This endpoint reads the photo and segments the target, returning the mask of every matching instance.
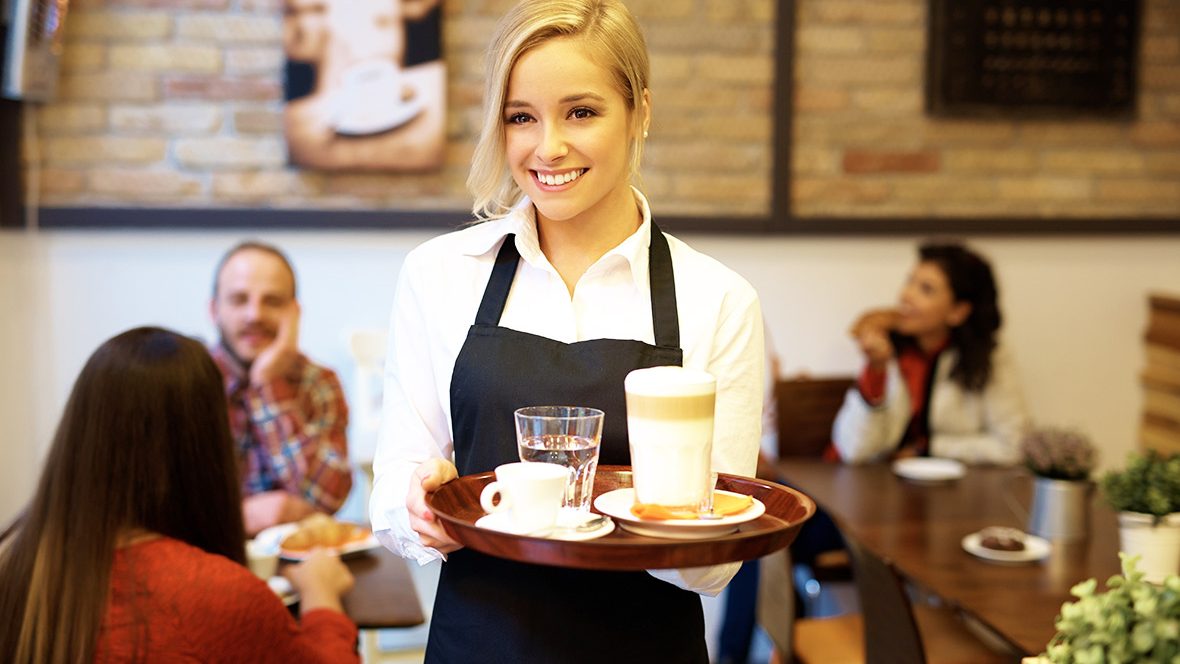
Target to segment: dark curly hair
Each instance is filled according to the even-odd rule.
[[[1002,316],[998,306],[998,290],[990,264],[978,254],[960,244],[927,242],[920,246],[918,252],[920,262],[935,264],[946,276],[956,302],[968,302],[972,311],[962,324],[951,329],[949,345],[958,351],[957,361],[949,376],[964,388],[973,391],[981,391],[990,380],[992,367],[992,354],[997,344],[996,335],[1002,324]],[[894,341],[902,346],[916,343],[912,338],[900,337]]]

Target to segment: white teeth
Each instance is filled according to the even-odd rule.
[[[555,186],[571,182],[579,177],[585,171],[579,170],[566,172],[568,173],[557,175],[537,173],[538,180],[547,185],[551,186]]]

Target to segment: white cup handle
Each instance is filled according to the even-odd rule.
[[[485,512],[492,513],[508,507],[509,503],[508,495],[502,491],[498,481],[493,481],[484,487],[480,496],[480,504]],[[493,498],[500,493],[500,500],[498,504],[493,504]]]

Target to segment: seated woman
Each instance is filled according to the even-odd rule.
[[[201,343],[159,328],[136,328],[108,340],[91,356],[74,385],[31,503],[0,540],[0,662],[208,661],[273,662],[359,661],[356,651],[357,627],[342,613],[339,598],[354,582],[339,559],[321,553],[286,573],[301,595],[302,625],[298,624],[270,588],[246,568],[239,488],[221,375]]]
[[[925,244],[919,248],[919,259],[903,288],[897,309],[868,312],[851,330],[867,362],[856,387],[850,389],[833,425],[833,444],[841,460],[854,463],[915,454],[952,458],[969,463],[1012,464],[1018,460],[1018,438],[1028,419],[1012,359],[996,339],[1002,320],[997,301],[997,289],[990,265],[974,252],[956,244]]]

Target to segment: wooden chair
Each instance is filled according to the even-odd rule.
[[[821,457],[830,444],[832,424],[843,402],[846,391],[853,383],[852,377],[811,378],[801,375],[800,377],[777,380],[775,387],[775,399],[777,411],[778,451],[780,457]]]
[[[911,604],[902,581],[890,564],[865,549],[850,537],[847,543],[852,560],[862,612],[829,618],[796,619],[793,641],[794,656],[801,664],[923,664],[928,661],[937,664],[948,662],[968,664],[1019,661],[1016,653],[1001,653],[994,651],[977,638],[952,610]]]
[[[777,410],[778,452],[780,457],[822,457],[830,445],[833,422],[842,405],[847,391],[855,381],[849,376],[815,378],[801,375],[797,377],[778,380],[775,386],[775,402]],[[850,581],[852,577],[850,564],[846,552],[840,549],[818,553],[813,564],[807,567],[810,577],[821,584]]]

